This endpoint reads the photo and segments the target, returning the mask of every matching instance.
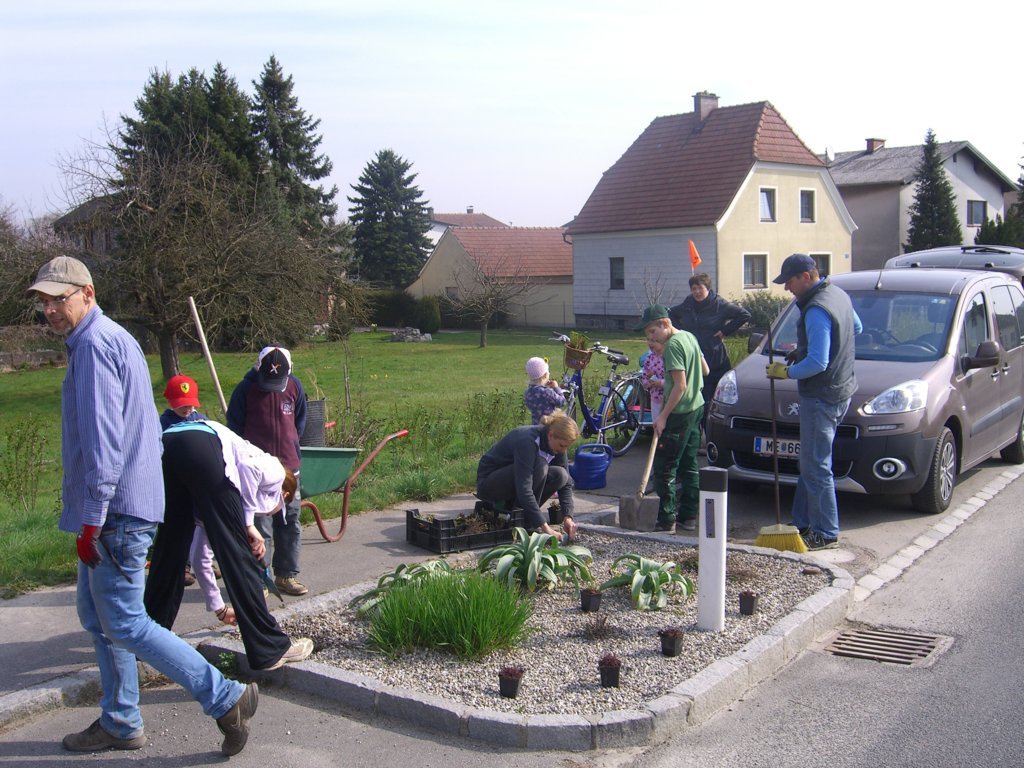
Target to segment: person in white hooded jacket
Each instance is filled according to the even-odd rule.
[[[197,522],[205,533],[198,549],[206,549],[206,539],[217,559],[233,603],[233,609],[250,667],[259,670],[270,670],[309,657],[314,645],[307,637],[293,641],[281,629],[267,607],[263,594],[260,558],[265,554],[265,543],[254,525],[255,514],[273,514],[295,491],[294,474],[290,480],[280,461],[235,434],[221,423],[206,421],[179,422],[163,432],[163,469],[166,500],[165,518],[153,549],[144,599],[147,611],[158,623],[170,629],[177,615],[184,589],[183,565],[189,554]],[[201,551],[191,560],[199,578],[206,582],[207,604],[225,608],[210,569],[200,578],[206,558]],[[216,599],[207,590],[210,583],[217,592]],[[226,611],[218,610],[218,618],[226,618]]]

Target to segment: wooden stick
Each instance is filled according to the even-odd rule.
[[[227,414],[227,405],[219,381],[199,316],[193,297],[189,295],[188,300],[191,311],[197,330],[203,353],[208,365],[209,370],[215,386],[220,404],[225,418]]]

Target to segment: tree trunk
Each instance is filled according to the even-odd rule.
[[[169,380],[173,376],[178,374],[179,370],[179,357],[176,333],[172,331],[164,331],[157,334],[160,353],[162,373],[165,381]]]
[[[480,339],[479,348],[486,348],[487,344],[487,331],[489,320],[489,318],[486,318],[481,321],[480,328]]]

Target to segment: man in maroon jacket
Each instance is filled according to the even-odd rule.
[[[261,349],[255,366],[245,375],[232,394],[227,413],[227,424],[231,430],[266,452],[275,456],[298,477],[300,468],[300,439],[305,426],[307,398],[301,383],[292,373],[291,355],[285,347],[268,346]],[[282,592],[295,596],[305,595],[309,589],[298,580],[301,539],[300,512],[300,493],[296,491],[295,496],[280,513],[273,515],[269,523],[267,516],[258,516],[255,524],[265,538],[273,538],[272,564],[276,584]]]

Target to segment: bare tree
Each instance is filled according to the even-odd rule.
[[[463,265],[452,272],[458,295],[448,297],[455,313],[476,323],[479,327],[481,348],[487,347],[487,329],[490,322],[496,315],[509,312],[513,305],[532,306],[545,300],[532,295],[539,286],[538,281],[529,275],[521,263],[504,258],[485,268],[474,259],[465,259]]]
[[[678,292],[672,285],[675,281],[671,275],[663,271],[659,271],[652,274],[649,267],[645,267],[642,280],[643,296],[639,297],[634,293],[633,298],[641,312],[646,307],[655,304],[662,304],[666,306],[671,306],[677,302]]]
[[[28,322],[32,316],[31,305],[25,291],[31,284],[39,267],[48,260],[64,252],[66,244],[51,231],[48,218],[29,219],[27,223],[19,222],[13,205],[7,205],[0,198],[0,325],[14,325]]]

